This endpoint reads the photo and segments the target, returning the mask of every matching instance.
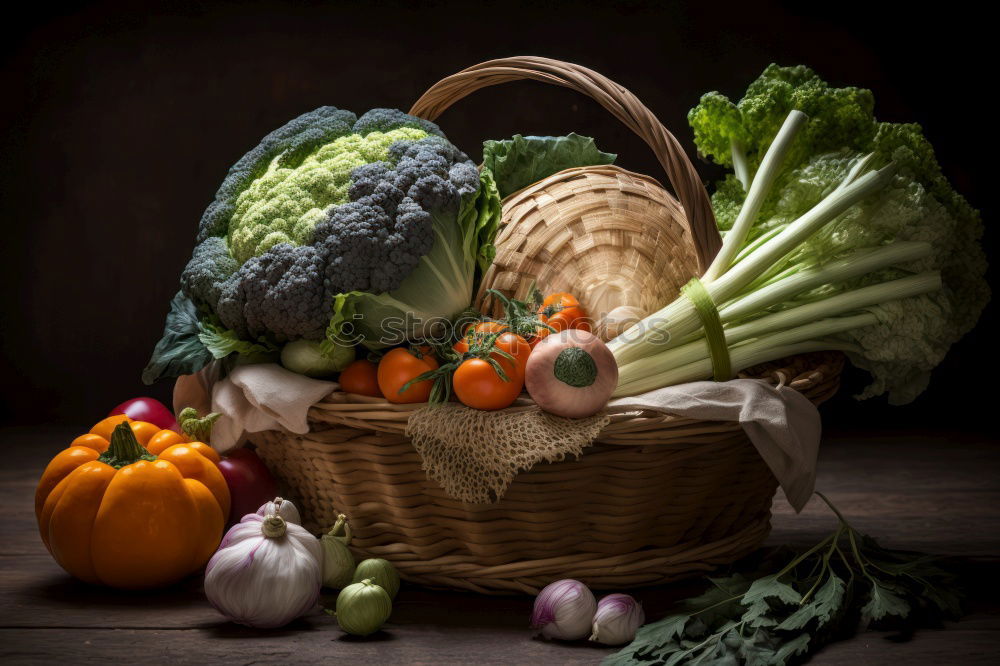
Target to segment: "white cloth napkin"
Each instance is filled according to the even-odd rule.
[[[703,381],[663,388],[643,394],[614,400],[608,404],[611,411],[651,411],[703,420],[739,422],[765,462],[774,474],[794,509],[800,511],[812,495],[821,429],[820,416],[815,406],[800,393],[786,386],[774,386],[763,380],[738,379],[726,382]],[[237,366],[225,379],[215,382],[212,391],[212,410],[223,414],[213,428],[212,446],[223,452],[243,443],[248,433],[278,429],[304,435],[309,429],[307,415],[309,408],[337,388],[337,383],[308,378],[273,364]]]
[[[215,383],[212,390],[212,410],[221,414],[212,431],[212,446],[222,453],[243,443],[248,433],[270,430],[283,430],[302,435],[309,431],[307,414],[310,407],[339,387],[336,383],[309,378],[289,371],[275,363],[238,366],[224,379]]]
[[[806,505],[814,490],[816,464],[821,432],[821,419],[817,409],[802,393],[783,385],[775,386],[763,380],[749,379],[737,379],[725,382],[702,381],[658,389],[644,394],[611,400],[609,410],[645,410],[702,420],[739,422],[761,456],[776,477],[792,507],[798,512]]]

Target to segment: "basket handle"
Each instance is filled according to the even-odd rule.
[[[548,58],[529,56],[517,56],[488,61],[465,69],[436,83],[417,100],[409,111],[411,115],[434,121],[453,103],[482,88],[510,81],[530,79],[572,89],[590,96],[648,144],[664,169],[685,211],[690,226],[701,271],[706,270],[722,244],[708,195],[696,170],[678,141],[630,91],[593,70],[574,64]]]

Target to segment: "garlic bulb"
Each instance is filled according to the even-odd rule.
[[[632,596],[625,594],[611,594],[604,597],[599,601],[592,623],[592,634],[589,640],[612,646],[625,644],[632,641],[639,627],[645,623],[645,615],[641,605]]]
[[[370,579],[365,579],[343,589],[338,596],[336,603],[336,614],[339,626],[347,633],[362,636],[368,635],[380,629],[391,614],[392,602],[387,592]]]
[[[266,503],[260,507],[256,513],[258,516],[265,517],[272,514],[278,515],[288,523],[292,523],[297,525],[301,525],[301,519],[300,514],[296,506],[290,501],[277,496],[275,499]]]
[[[531,618],[531,627],[538,630],[541,635],[547,638],[567,640],[576,640],[586,638],[591,630],[592,619],[596,611],[597,605],[594,595],[583,583],[572,579],[564,579],[550,584],[543,589],[536,598]]]
[[[280,627],[311,610],[317,603],[320,591],[322,570],[322,549],[318,540],[302,527],[287,520],[275,511],[265,516],[249,513],[225,535],[217,551],[207,565],[204,584],[205,593],[213,607],[234,622],[257,628]],[[287,515],[298,513],[290,502],[276,499],[274,503]]]
[[[394,566],[385,559],[377,558],[363,560],[358,564],[353,577],[353,582],[357,583],[366,579],[370,579],[385,590],[389,595],[391,599],[395,599],[400,586],[400,578]]]
[[[351,552],[348,548],[351,538],[351,531],[345,515],[339,514],[334,526],[320,539],[323,551],[323,586],[335,589],[341,589],[352,582],[355,571],[355,561]]]

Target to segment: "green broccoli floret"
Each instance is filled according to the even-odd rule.
[[[410,315],[424,321],[449,317],[467,308],[479,257],[489,255],[500,207],[485,203],[499,198],[488,172],[481,180],[475,165],[430,122],[390,109],[375,109],[358,118],[346,111],[324,107],[299,117],[269,135],[232,168],[202,218],[193,255],[181,275],[182,294],[201,310],[212,327],[223,326],[241,339],[272,344],[301,339],[318,340],[332,336],[346,319],[364,319],[351,325],[364,331],[361,341],[373,347],[380,346],[381,319]],[[421,323],[409,323],[407,338],[425,332]]]
[[[233,213],[228,226],[228,243],[233,256],[241,263],[279,244],[306,245],[311,242],[313,230],[332,206],[347,203],[352,173],[355,169],[370,163],[389,159],[389,146],[399,141],[422,139],[429,135],[424,130],[405,127],[382,132],[374,130],[366,135],[350,134],[339,137],[310,154],[295,166],[279,166],[276,161],[237,196]]]

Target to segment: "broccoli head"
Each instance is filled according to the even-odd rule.
[[[435,124],[391,109],[373,109],[359,118],[349,111],[323,106],[297,118],[267,136],[232,167],[201,219],[192,257],[181,274],[181,291],[215,327],[227,329],[243,340],[265,340],[271,344],[301,339],[320,340],[331,335],[330,321],[340,322],[336,308],[348,309],[354,319],[367,316],[364,304],[380,297],[399,306],[398,310],[439,318],[452,316],[469,306],[478,257],[488,253],[497,224],[479,213],[485,209],[498,218],[499,206],[485,205],[482,200],[499,198],[488,174],[482,179],[473,161],[449,142]],[[378,323],[367,321],[365,343],[377,347]],[[397,294],[408,281],[419,281],[419,288],[404,289],[410,303],[401,301]]]

